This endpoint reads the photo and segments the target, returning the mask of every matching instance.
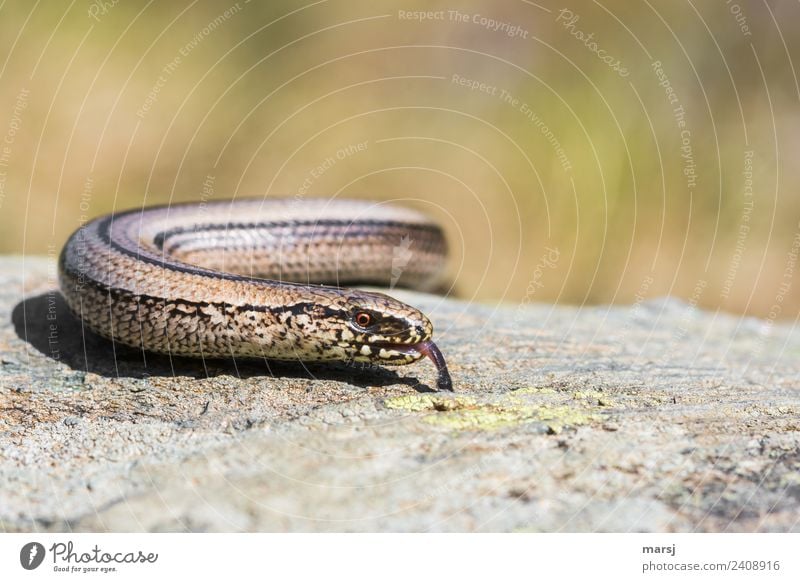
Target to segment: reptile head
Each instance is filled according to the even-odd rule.
[[[400,365],[412,363],[424,357],[430,358],[435,364],[439,373],[439,389],[453,389],[444,358],[436,345],[432,342],[433,327],[429,319],[417,309],[381,293],[348,290],[333,309],[329,309],[325,315],[326,323],[322,328],[327,335],[326,342],[334,352],[344,352],[344,359],[356,362],[390,365]]]

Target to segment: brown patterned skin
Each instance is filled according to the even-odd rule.
[[[431,340],[433,331],[430,321],[422,312],[386,295],[345,287],[352,284],[399,285],[428,290],[435,284],[446,258],[446,244],[440,228],[424,215],[406,208],[362,201],[310,199],[240,200],[143,208],[96,219],[74,233],[63,248],[59,263],[60,288],[70,308],[91,330],[114,341],[153,352],[192,357],[255,357],[279,360],[368,362],[393,365],[408,364],[428,355],[438,366],[440,388],[452,389],[442,354]]]

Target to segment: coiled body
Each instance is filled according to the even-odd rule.
[[[69,306],[92,330],[117,342],[154,352],[193,357],[260,357],[270,359],[312,361],[341,360],[397,364],[410,363],[426,355],[439,360],[440,376],[444,361],[431,339],[432,327],[429,320],[417,310],[382,294],[364,292],[347,286],[358,284],[431,288],[439,277],[446,257],[446,243],[439,227],[423,214],[398,206],[350,200],[246,199],[139,209],[96,219],[72,234],[62,252],[59,264],[61,290]]]

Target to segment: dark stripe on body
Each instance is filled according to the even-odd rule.
[[[251,277],[218,271],[172,262],[166,258],[158,259],[142,254],[140,248],[132,249],[111,239],[110,230],[114,220],[113,215],[100,220],[98,224],[98,236],[102,242],[121,254],[157,267],[177,272],[208,277],[210,278],[248,283],[256,285],[285,287],[289,288],[308,287],[308,285],[265,279],[259,279]]]
[[[321,227],[319,234],[328,234],[327,228],[335,227],[341,229],[341,238],[356,237],[373,233],[374,228],[396,228],[408,231],[426,231],[433,234],[437,234],[441,231],[437,226],[422,224],[413,224],[397,221],[386,221],[366,220],[362,221],[323,219],[314,221],[283,221],[240,223],[223,223],[203,224],[190,227],[177,227],[158,233],[154,239],[154,244],[162,251],[167,240],[176,235],[223,231],[246,231],[270,229]],[[318,234],[315,230],[312,234]],[[173,248],[179,248],[178,244]]]
[[[75,271],[63,261],[62,268],[66,275],[77,280],[84,279],[82,284],[91,287],[102,294],[107,294],[113,302],[117,303],[122,299],[136,304],[149,302],[166,304],[173,303],[195,308],[200,317],[210,317],[198,310],[203,307],[214,307],[224,312],[231,308],[238,311],[250,311],[280,315],[287,312],[296,315],[318,312],[321,308],[325,317],[329,317],[346,313],[344,310],[333,309],[316,301],[305,301],[283,306],[272,306],[261,304],[244,304],[238,305],[222,302],[194,301],[176,297],[168,298],[145,294],[137,294],[127,289],[112,287]],[[188,314],[181,312],[183,316]]]
[[[209,277],[217,279],[244,282],[257,285],[268,285],[289,288],[308,288],[309,284],[290,282],[271,279],[262,279],[208,269],[171,261],[165,256],[160,259],[152,257],[142,253],[139,247],[133,249],[115,241],[110,234],[115,219],[113,215],[100,220],[98,224],[98,237],[106,244],[121,254],[155,266],[177,272]],[[356,224],[369,224],[374,227],[389,226],[403,226],[409,228],[419,228],[433,232],[440,232],[438,227],[430,225],[410,225],[396,221],[364,221]],[[266,229],[270,225],[309,225],[320,224],[324,221],[309,221],[308,223],[286,222],[261,223]],[[169,236],[183,232],[195,232],[191,229],[178,227],[165,232],[170,234],[163,236],[160,241],[162,245]],[[209,228],[197,230],[206,230],[221,230],[230,226],[226,225],[208,225]],[[386,284],[382,278],[378,281],[363,281],[367,284]],[[333,225],[346,223],[342,221],[325,221]],[[345,224],[353,224],[351,221]],[[322,286],[326,283],[318,283]],[[240,225],[244,227],[249,225]]]

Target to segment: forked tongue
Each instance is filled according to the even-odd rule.
[[[438,372],[437,383],[437,389],[442,390],[453,391],[452,381],[444,357],[439,349],[433,341],[426,341],[415,346],[415,349],[432,360],[436,367]]]

